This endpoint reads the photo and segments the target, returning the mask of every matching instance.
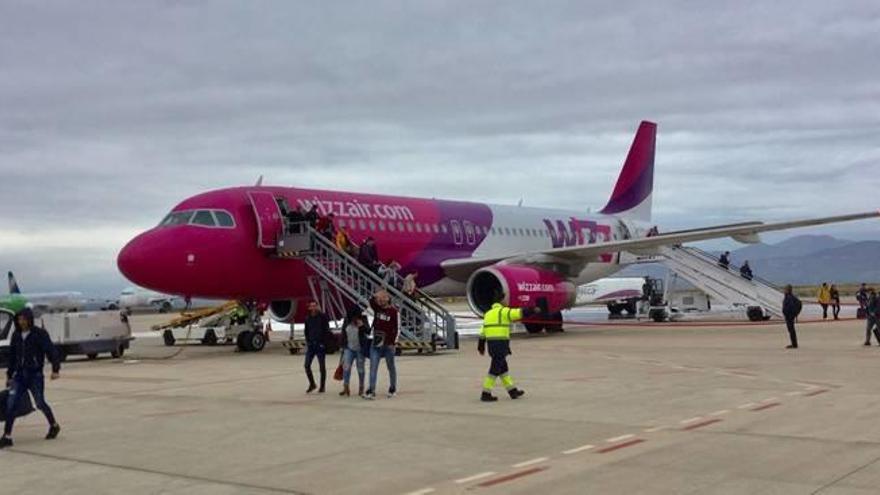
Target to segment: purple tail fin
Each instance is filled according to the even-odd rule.
[[[639,220],[649,221],[651,216],[656,129],[657,124],[646,121],[642,121],[634,138],[627,157],[609,201],[600,212],[604,214],[618,214]]]

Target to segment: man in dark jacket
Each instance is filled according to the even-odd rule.
[[[378,273],[379,263],[379,257],[375,241],[372,237],[367,237],[361,246],[358,255],[358,261],[367,268],[375,273]]]
[[[308,212],[304,216],[305,221],[309,223],[312,228],[316,228],[319,217],[318,206],[316,205],[312,205]]]
[[[30,393],[33,397],[36,407],[42,411],[50,426],[45,439],[55,439],[60,431],[60,427],[44,397],[44,381],[43,368],[47,357],[52,365],[51,380],[58,379],[60,370],[60,357],[47,331],[35,325],[33,313],[30,308],[25,308],[15,315],[15,329],[11,337],[9,349],[9,360],[7,372],[7,385],[10,389],[6,405],[6,419],[3,436],[0,440],[0,449],[14,445],[11,436],[15,419],[15,412],[18,408],[18,404],[25,394]]]
[[[307,308],[308,312],[305,320],[304,331],[307,345],[304,366],[309,383],[307,393],[311,393],[317,388],[311,367],[314,358],[317,357],[319,366],[320,376],[320,388],[317,389],[319,393],[325,393],[326,377],[326,366],[325,362],[326,354],[326,340],[333,337],[329,325],[329,318],[320,309],[319,304],[315,301],[310,301]]]
[[[871,346],[871,337],[872,331],[880,346],[880,328],[878,328],[878,319],[880,319],[880,297],[878,297],[873,287],[867,290],[866,315],[866,335],[864,345],[867,346]]]
[[[784,299],[782,309],[787,328],[790,338],[791,344],[785,347],[791,349],[798,348],[797,336],[795,326],[795,321],[802,308],[802,302],[793,294],[791,285],[786,285],[784,291]]]
[[[747,280],[752,280],[753,278],[753,273],[749,265],[748,261],[745,261],[743,265],[742,265],[740,269],[740,273],[741,277]]]
[[[302,212],[301,208],[298,206],[292,210],[288,211],[287,215],[287,219],[291,234],[292,233],[302,233],[302,227],[301,223],[305,221],[305,217]]]

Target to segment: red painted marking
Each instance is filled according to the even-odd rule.
[[[691,424],[683,428],[682,427],[682,431],[687,431],[699,428],[723,421],[719,418],[714,418]]]
[[[771,403],[769,403],[761,405],[757,407],[750,409],[752,411],[758,411],[765,410],[771,408],[776,407],[781,405],[781,403],[775,402]]]
[[[488,480],[477,485],[480,487],[489,487],[513,480],[546,470],[549,467],[535,467],[500,477]]]
[[[631,446],[641,443],[645,442],[645,439],[636,438],[631,440],[621,443],[602,448],[596,451],[596,452],[601,454],[610,452]]]
[[[810,397],[818,395],[824,393],[828,392],[830,390],[825,389],[822,389],[807,393],[804,394],[805,397]]]

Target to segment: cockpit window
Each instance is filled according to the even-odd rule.
[[[193,215],[194,211],[176,211],[168,214],[159,225],[164,226],[169,226],[184,225],[189,223],[190,219]]]
[[[215,226],[215,221],[211,211],[207,210],[198,210],[195,214],[191,221],[192,224],[213,227]]]
[[[5,340],[8,336],[11,329],[13,325],[13,316],[11,313],[4,311],[0,311],[0,340]]]
[[[234,222],[230,214],[224,211],[215,210],[214,212],[215,218],[216,216],[217,224],[221,227],[234,227]]]

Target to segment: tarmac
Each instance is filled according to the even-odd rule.
[[[863,347],[864,321],[843,321],[800,325],[801,349],[786,351],[787,335],[782,325],[572,327],[564,334],[515,338],[510,370],[527,395],[513,402],[498,388],[498,403],[481,403],[478,398],[489,358],[477,355],[475,339],[463,339],[461,350],[430,355],[405,355],[398,358],[399,394],[390,400],[382,394],[376,401],[338,397],[339,383],[330,379],[326,395],[307,395],[301,355],[291,356],[275,341],[263,353],[237,353],[232,346],[163,347],[159,338],[139,338],[124,359],[66,362],[60,380],[47,383],[47,396],[64,428],[56,441],[43,441],[45,425],[38,411],[16,423],[15,447],[0,452],[3,493],[267,493],[362,494],[496,493],[757,494],[875,494],[880,486],[880,394],[880,347]],[[380,367],[380,392],[387,388],[387,373]],[[327,363],[331,375],[338,358],[330,356]]]

